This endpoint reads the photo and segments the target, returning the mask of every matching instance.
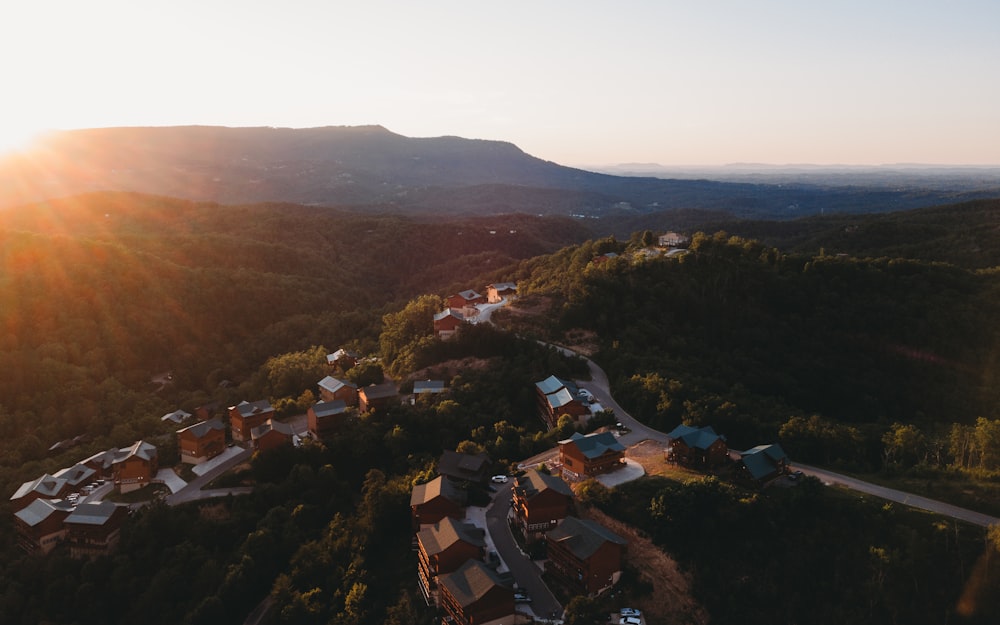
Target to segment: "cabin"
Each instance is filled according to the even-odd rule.
[[[433,401],[447,392],[444,380],[420,380],[413,383],[413,403],[419,400],[428,401]]]
[[[177,431],[179,452],[182,462],[197,465],[221,454],[226,449],[226,440],[225,425],[221,419],[214,418],[207,421],[200,422]]]
[[[550,572],[572,588],[588,596],[595,596],[617,583],[621,576],[626,551],[627,541],[599,524],[589,520],[569,516],[557,527],[546,534],[548,561],[545,572]]]
[[[446,517],[461,519],[465,517],[465,508],[467,501],[467,494],[452,481],[447,479],[443,475],[438,477],[424,484],[420,484],[413,487],[410,501],[412,524],[415,531],[425,526],[437,523]]]
[[[89,483],[96,479],[96,470],[81,463],[79,463],[71,467],[61,469],[53,474],[53,477],[58,478],[65,479],[67,487],[70,491],[77,491]]]
[[[111,553],[119,543],[121,528],[128,515],[128,506],[118,506],[109,500],[98,502],[87,502],[79,504],[65,520],[65,541],[69,547],[71,558],[92,558]]]
[[[469,559],[483,560],[485,556],[485,531],[471,524],[463,523],[446,516],[439,522],[421,529],[416,536],[418,551],[418,582],[423,596],[428,605],[438,605],[438,577],[455,571]]]
[[[392,381],[386,381],[380,384],[373,384],[358,390],[358,401],[359,409],[362,413],[386,407],[395,402],[399,401],[398,391],[395,385]]]
[[[496,625],[513,622],[515,613],[514,590],[502,581],[496,572],[480,560],[470,559],[452,573],[440,576],[439,580],[440,596],[440,605],[446,616],[444,621],[461,625]]]
[[[705,426],[698,428],[681,424],[667,434],[667,460],[690,468],[704,469],[718,466],[728,461],[729,457],[729,452],[725,437],[717,434],[711,426]]]
[[[187,419],[193,416],[192,414],[180,409],[174,411],[161,416],[161,421],[169,421],[176,424],[182,423]]]
[[[68,484],[66,479],[45,474],[37,479],[23,483],[10,498],[14,510],[24,509],[34,501],[40,499],[61,499],[70,493],[72,489]]]
[[[122,494],[141,489],[151,483],[159,471],[157,447],[140,439],[129,447],[119,449],[112,464],[112,473],[115,487]]]
[[[232,437],[234,441],[245,442],[250,441],[252,429],[262,425],[274,416],[274,410],[266,398],[252,403],[245,400],[234,406],[229,407],[229,414]]]
[[[459,326],[465,322],[465,317],[460,310],[453,308],[448,308],[443,311],[438,313],[433,316],[433,330],[436,337],[443,339],[451,338],[457,331]]]
[[[490,476],[491,459],[488,454],[484,452],[474,455],[445,450],[439,459],[437,467],[438,473],[454,481],[462,482],[485,483]]]
[[[564,380],[553,375],[548,378],[535,384],[540,417],[551,427],[556,427],[561,416],[566,415],[578,422],[591,414],[590,407],[580,398],[580,391],[576,384],[568,380]]]
[[[352,351],[341,348],[327,355],[327,363],[330,367],[338,369],[343,372],[345,372],[357,365],[360,358],[358,354]]]
[[[614,436],[611,432],[597,432],[587,435],[576,432],[568,439],[559,441],[559,452],[564,474],[568,474],[576,478],[591,477],[617,469],[623,464],[625,448]]]
[[[358,406],[358,393],[357,386],[351,382],[338,379],[331,376],[327,376],[318,382],[318,387],[320,399],[325,402],[342,401],[347,405],[354,406]]]
[[[291,425],[273,419],[269,419],[264,423],[256,427],[251,430],[251,447],[259,452],[264,452],[286,446],[292,446],[295,440],[295,432]]]
[[[317,440],[321,440],[335,434],[341,427],[346,417],[347,404],[341,400],[319,402],[309,408],[307,412],[307,425],[309,433]]]
[[[473,290],[465,290],[455,294],[446,297],[446,301],[449,308],[460,309],[471,307],[488,302],[487,298]]]
[[[59,499],[34,499],[30,504],[14,513],[14,527],[17,543],[21,550],[29,554],[46,554],[50,552],[64,539],[66,532],[64,521],[73,510],[73,506],[70,502]]]
[[[511,506],[516,524],[521,530],[526,540],[536,540],[542,538],[544,533],[554,528],[568,516],[573,508],[574,494],[568,484],[559,477],[543,473],[535,469],[530,469],[522,476],[513,479]]]
[[[487,303],[495,304],[500,303],[506,298],[512,298],[516,296],[517,288],[516,284],[511,282],[504,282],[491,284],[487,286]]]
[[[658,236],[658,247],[667,247],[671,248],[684,246],[688,244],[691,239],[685,235],[671,231]]]
[[[219,410],[222,404],[218,401],[213,401],[199,406],[194,409],[194,416],[200,421],[205,421],[215,416]]]
[[[789,459],[781,447],[777,444],[757,445],[742,453],[737,466],[737,475],[742,481],[760,486],[788,472]]]

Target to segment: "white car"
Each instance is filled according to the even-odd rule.
[[[624,618],[625,617],[635,617],[637,618],[642,616],[640,610],[626,607],[620,609],[620,616]]]
[[[593,394],[589,390],[585,389],[579,389],[578,396],[588,403],[593,403],[595,399]]]
[[[628,616],[623,618],[619,621],[619,625],[642,625],[642,622],[640,618],[631,616]]]
[[[509,478],[505,475],[496,475],[491,478],[491,482],[500,484],[507,483],[508,479]]]

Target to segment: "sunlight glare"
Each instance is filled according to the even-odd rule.
[[[4,123],[0,122],[0,157],[5,156],[17,152],[23,152],[29,150],[33,145],[46,131],[40,128],[16,123]]]

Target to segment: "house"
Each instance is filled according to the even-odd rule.
[[[742,453],[737,468],[737,474],[740,479],[757,485],[761,485],[788,472],[789,459],[781,447],[776,444],[769,444],[756,446]]]
[[[66,533],[64,521],[73,510],[73,506],[70,502],[59,499],[35,499],[27,506],[14,513],[14,527],[16,534],[18,546],[27,553],[48,553],[62,541]]]
[[[113,477],[113,467],[114,461],[120,451],[116,447],[102,452],[99,452],[84,460],[82,464],[95,470],[95,477],[98,479],[105,479]]]
[[[359,355],[352,351],[341,348],[327,355],[327,364],[332,367],[339,369],[341,371],[345,372],[354,367],[360,359]]]
[[[358,402],[360,412],[366,412],[377,409],[386,407],[392,403],[398,402],[399,397],[395,384],[391,381],[386,381],[380,384],[373,384],[358,390]]]
[[[576,431],[569,439],[559,441],[560,451],[560,461],[563,466],[564,473],[568,473],[575,477],[590,477],[613,470],[621,466],[623,462],[625,448],[614,436],[611,432],[602,432],[583,435]]]
[[[221,405],[221,402],[217,401],[213,401],[199,406],[194,409],[194,414],[197,419],[201,421],[205,421],[215,416]]]
[[[549,426],[553,427],[557,425],[560,417],[566,415],[576,421],[591,414],[590,408],[580,399],[578,387],[572,381],[564,380],[554,375],[536,384],[536,392],[540,414]]]
[[[338,431],[345,418],[347,404],[341,400],[319,402],[309,408],[307,414],[308,431],[315,439],[324,439]]]
[[[717,434],[711,426],[705,426],[697,428],[681,424],[667,434],[667,460],[686,466],[696,468],[704,468],[718,466],[728,460],[728,446],[724,437]]]
[[[437,470],[439,474],[455,481],[465,481],[477,483],[485,483],[490,475],[491,458],[484,452],[474,455],[445,450],[439,459]]]
[[[658,243],[659,247],[680,247],[688,244],[691,239],[685,235],[670,231],[658,237]]]
[[[437,523],[446,517],[460,519],[464,517],[467,498],[466,492],[458,488],[455,483],[442,476],[438,477],[424,484],[419,484],[412,488],[410,504],[414,531],[423,526]]]
[[[423,380],[421,381],[414,381],[413,386],[414,403],[419,398],[425,398],[429,401],[431,401],[447,392],[444,380]]]
[[[614,585],[620,579],[626,550],[627,541],[599,524],[589,520],[569,516],[557,527],[546,534],[548,561],[546,571],[550,571],[572,587],[589,596],[593,596]]]
[[[64,521],[65,531],[65,540],[70,550],[70,556],[75,558],[94,557],[107,554],[114,550],[119,541],[121,527],[128,514],[128,506],[118,506],[109,500],[98,502],[87,502],[79,504]]]
[[[453,572],[439,577],[440,606],[447,615],[444,621],[462,625],[497,625],[514,622],[515,606],[513,589],[505,584],[494,571],[481,561],[470,559]]]
[[[23,483],[10,498],[13,507],[16,511],[22,509],[39,499],[60,499],[72,491],[65,478],[59,478],[49,474],[45,474],[35,480]]]
[[[459,326],[465,321],[465,317],[460,310],[453,308],[448,308],[443,311],[438,313],[433,316],[433,325],[434,335],[442,339],[447,339],[451,337],[456,333]]]
[[[226,442],[225,425],[220,418],[214,418],[207,421],[197,423],[177,431],[178,443],[181,461],[190,464],[199,464],[220,454],[226,449]]]
[[[468,307],[473,307],[487,302],[487,298],[473,290],[465,290],[447,297],[446,301],[449,308],[462,309]]]
[[[76,491],[92,481],[96,479],[96,470],[81,463],[79,463],[71,467],[61,469],[53,474],[53,477],[65,479],[69,491]]]
[[[158,471],[158,457],[157,448],[153,445],[141,440],[129,447],[119,449],[112,464],[112,472],[115,486],[122,494],[140,489],[151,483]]]
[[[273,419],[269,419],[264,423],[251,429],[251,444],[252,448],[260,452],[264,452],[273,449],[279,448],[283,446],[291,446],[294,442],[295,432],[291,425]]]
[[[351,406],[358,406],[358,395],[357,386],[351,382],[338,379],[331,376],[327,376],[318,382],[318,388],[321,401],[330,402],[340,400]]]
[[[515,283],[509,282],[491,284],[487,286],[487,302],[492,304],[501,302],[506,298],[513,298],[516,294],[517,288]]]
[[[418,582],[427,605],[438,604],[438,577],[455,571],[469,559],[483,560],[485,553],[485,531],[470,524],[463,523],[446,516],[439,522],[421,529],[416,536],[418,548]]]
[[[166,414],[161,417],[161,421],[170,421],[176,424],[180,424],[181,423],[192,416],[192,414],[180,409],[171,412]]]
[[[236,405],[229,408],[229,415],[233,440],[243,442],[249,441],[251,430],[263,424],[274,416],[274,410],[267,399],[250,403],[245,400]]]
[[[536,539],[559,524],[572,511],[574,495],[568,484],[559,477],[543,473],[535,469],[530,469],[523,476],[515,478],[513,483],[511,505],[515,520],[526,539]]]

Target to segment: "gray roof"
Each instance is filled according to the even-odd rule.
[[[73,523],[83,525],[101,526],[107,523],[111,518],[119,506],[108,500],[104,500],[99,502],[87,502],[79,504],[73,512],[66,518],[65,523]]]
[[[361,389],[364,393],[367,400],[386,398],[394,396],[398,394],[398,390],[393,382],[382,382],[384,383],[370,385]]]
[[[461,312],[455,309],[451,308],[446,308],[444,311],[437,313],[433,316],[433,321],[440,321],[450,316],[458,319],[459,320],[464,321],[464,317]]]
[[[606,541],[621,545],[626,545],[627,541],[596,522],[567,515],[562,524],[546,533],[548,539],[562,544],[579,559],[586,560],[598,550]]]
[[[53,514],[60,513],[68,513],[72,511],[72,504],[62,500],[36,499],[23,509],[15,513],[15,516],[28,525],[32,527],[43,521]]]
[[[573,491],[565,481],[558,477],[541,472],[535,469],[530,469],[521,477],[515,478],[514,489],[520,492],[526,499],[530,499],[539,493],[549,490],[553,490],[561,494],[569,497],[573,497]]]
[[[513,594],[512,590],[505,586],[497,574],[480,560],[469,560],[451,574],[444,575],[439,578],[439,583],[444,586],[461,607],[467,607],[480,599],[489,591],[498,586],[509,590]]]
[[[180,423],[186,419],[192,416],[192,414],[180,409],[173,412],[165,414],[161,418],[162,421],[170,420],[176,423]]]
[[[546,398],[551,407],[556,408],[568,405],[574,402],[578,402],[577,398],[572,394],[568,388],[562,388],[557,391],[546,395]]]
[[[755,480],[764,478],[774,473],[777,467],[777,464],[783,460],[787,461],[787,457],[781,447],[775,443],[770,445],[759,445],[741,454],[741,460]]]
[[[445,384],[443,380],[425,380],[423,381],[415,381],[413,387],[414,394],[431,393],[439,393],[445,391]]]
[[[556,376],[552,375],[544,380],[536,383],[536,386],[545,396],[556,392],[567,385],[567,382],[562,380]]]
[[[559,441],[559,444],[565,444],[574,443],[584,456],[589,459],[597,458],[603,455],[609,451],[618,452],[624,452],[625,448],[614,436],[611,432],[593,433],[585,436],[576,431],[569,439]]]
[[[317,418],[321,418],[344,413],[346,409],[346,403],[342,400],[335,400],[327,402],[319,402],[314,405],[312,409]]]
[[[116,463],[121,462],[132,457],[137,457],[147,461],[151,461],[157,458],[157,448],[153,445],[144,441],[139,440],[129,447],[119,449],[114,461]]]
[[[458,489],[453,482],[444,478],[444,476],[438,476],[438,477],[424,484],[420,484],[413,487],[410,503],[411,506],[420,505],[441,496],[461,506],[465,505],[467,498],[465,491]]]
[[[343,381],[331,376],[326,376],[317,384],[322,388],[332,393],[333,393],[345,387],[356,389],[356,385],[348,381]]]
[[[493,283],[487,288],[491,287],[497,291],[513,290],[517,290],[516,283],[510,282]]]
[[[71,467],[62,469],[52,475],[56,478],[64,478],[69,485],[73,487],[77,487],[88,480],[96,474],[95,470],[82,464],[77,464]]]
[[[233,407],[237,409],[242,417],[248,417],[260,414],[266,412],[273,412],[273,409],[267,399],[263,399],[252,403],[245,400]]]
[[[294,430],[292,426],[282,422],[269,419],[268,421],[260,425],[251,429],[251,439],[255,440],[263,436],[272,430],[289,437],[294,436]]]
[[[471,524],[463,523],[446,516],[439,522],[419,531],[417,535],[419,541],[428,555],[435,555],[445,550],[457,542],[461,541],[477,547],[485,548],[485,531]]]
[[[201,438],[213,430],[225,430],[225,424],[218,418],[215,418],[189,426],[177,431],[178,434],[185,432],[190,432],[197,438]]]
[[[355,359],[356,360],[360,356],[352,351],[341,348],[330,354],[327,355],[327,359],[328,363],[332,363],[344,357]]]
[[[490,458],[488,454],[484,452],[474,455],[445,450],[439,460],[438,465],[438,472],[443,475],[460,479],[475,481],[485,480],[489,468]]]
[[[458,295],[467,301],[477,299],[483,297],[474,290],[470,289],[468,290],[464,290],[458,293]]]
[[[16,500],[32,492],[36,492],[43,497],[56,497],[61,489],[66,485],[67,481],[65,478],[59,478],[45,473],[44,475],[36,479],[22,484],[14,493],[10,500]]]
[[[84,464],[98,464],[104,469],[108,468],[113,464],[118,453],[118,449],[113,448],[95,454],[83,461]]]

